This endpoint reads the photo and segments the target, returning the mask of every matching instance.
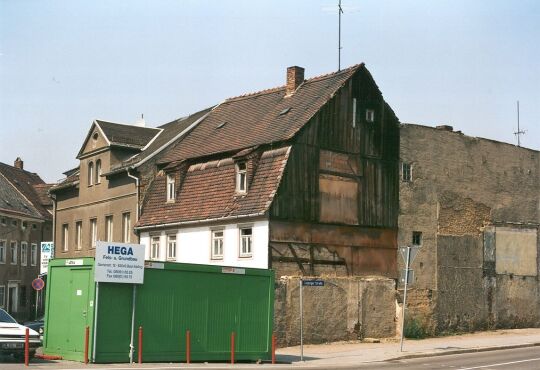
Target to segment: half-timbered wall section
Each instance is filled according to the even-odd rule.
[[[296,136],[282,182],[270,210],[270,245],[272,266],[277,272],[276,276],[299,272],[304,274],[367,275],[373,274],[395,277],[397,272],[396,259],[398,196],[399,121],[386,102],[366,69],[359,69],[328,102],[319,110]]]

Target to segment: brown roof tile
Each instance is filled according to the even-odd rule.
[[[176,199],[174,203],[166,203],[166,175],[161,175],[155,179],[150,190],[144,207],[144,211],[137,225],[139,227],[176,223],[184,223],[242,217],[264,214],[269,208],[282,177],[284,169],[288,159],[290,147],[284,147],[279,149],[269,150],[262,154],[257,168],[247,194],[239,195],[235,193],[235,165],[231,158],[196,164],[189,167]]]

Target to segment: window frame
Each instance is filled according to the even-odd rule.
[[[131,237],[131,219],[130,212],[123,212],[122,215],[122,242],[125,243],[130,243]],[[127,226],[126,223],[126,219],[127,221]]]
[[[95,168],[95,184],[97,185],[101,183],[101,176],[102,172],[101,159],[97,159],[96,161]]]
[[[5,239],[1,239],[0,242],[0,264],[6,264],[7,260],[7,240]]]
[[[157,261],[159,261],[160,256],[161,242],[161,236],[159,235],[151,235],[150,238],[150,260]],[[154,251],[157,251],[156,255],[154,255]],[[158,246],[155,249],[154,246]]]
[[[365,114],[365,121],[369,123],[374,123],[375,121],[375,110],[373,109],[366,109]]]
[[[175,176],[172,174],[167,174],[166,185],[167,183],[167,189],[166,187],[167,195],[167,202],[174,202],[176,199],[176,191]]]
[[[36,266],[37,264],[37,244],[35,243],[31,243],[30,252],[30,265],[32,266]]]
[[[18,263],[18,246],[17,241],[11,241],[10,244],[10,265],[17,265]]]
[[[214,229],[211,229],[211,260],[223,260],[224,258],[224,237],[225,232],[224,228],[218,228]],[[221,253],[216,253],[215,244],[216,241],[220,242]],[[216,233],[221,233],[221,236],[216,236]]]
[[[0,308],[5,308],[6,294],[6,285],[2,284],[1,286],[0,284],[0,291],[2,291],[2,294],[0,294]]]
[[[177,253],[177,242],[178,238],[176,233],[170,233],[166,235],[166,260],[169,261],[176,261]],[[174,250],[174,256],[171,252],[171,238],[174,238],[174,247],[173,252]]]
[[[62,225],[62,252],[68,252],[69,250],[69,224],[65,223],[63,224]]]
[[[23,266],[27,266],[28,264],[28,243],[24,241],[23,240],[20,244],[20,265]]]
[[[239,257],[242,258],[252,258],[253,256],[253,227],[254,226],[250,225],[239,226]],[[250,240],[249,241],[249,245],[248,243],[249,250],[244,251],[244,239]],[[250,230],[250,232],[249,236],[245,236],[243,235],[243,231],[247,231],[245,230]]]
[[[90,218],[90,248],[95,248],[97,243],[98,235],[98,219],[99,218],[95,217],[94,218]]]
[[[82,220],[79,220],[75,222],[75,249],[79,251],[82,250]]]
[[[94,166],[93,161],[89,161],[87,166],[88,174],[87,183],[88,187],[93,186],[94,184]]]
[[[236,189],[236,193],[243,194],[247,193],[247,162],[245,161],[240,161],[235,164]],[[243,166],[243,168],[239,167]]]
[[[105,218],[105,241],[110,242],[112,242],[114,237],[114,226],[113,215],[106,215]]]
[[[411,163],[405,162],[402,161],[401,166],[401,181],[404,182],[412,182],[412,170],[413,168]]]
[[[423,233],[420,231],[412,231],[412,236],[411,241],[413,246],[421,247],[423,242]],[[419,239],[419,243],[415,243],[415,239]]]

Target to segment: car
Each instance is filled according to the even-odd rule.
[[[23,325],[39,333],[41,341],[42,339],[43,341],[44,325],[44,317],[42,316],[38,317],[35,321],[31,321],[23,323]]]
[[[25,347],[25,337],[26,327],[17,323],[17,321],[3,309],[0,309],[0,356],[13,355],[16,359],[20,360],[24,359]],[[34,355],[36,350],[41,344],[39,333],[29,328],[29,354],[31,359]]]

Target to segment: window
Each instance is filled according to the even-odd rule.
[[[27,299],[26,288],[27,287],[22,285],[20,286],[19,297],[19,306],[22,307],[26,307]]]
[[[75,229],[76,235],[75,233],[76,248],[77,250],[81,250],[82,248],[82,221],[77,221],[76,224],[76,231]]]
[[[0,240],[0,264],[5,264],[6,260],[6,241],[4,240]]]
[[[94,173],[94,167],[93,162],[89,162],[88,165],[88,186],[92,186],[94,182],[93,177]]]
[[[212,230],[211,243],[212,244],[211,251],[211,259],[223,259],[224,239],[224,231],[222,230]]]
[[[36,230],[37,228],[37,224],[33,223],[32,225],[32,229]]]
[[[167,235],[167,260],[170,260],[175,261],[176,259],[176,235]]]
[[[375,111],[371,109],[367,109],[366,112],[366,117],[365,115],[366,122],[371,122],[371,123],[375,121]]]
[[[353,98],[353,105],[352,122],[352,127],[355,128],[356,126],[356,116],[357,106],[357,102],[356,98]]]
[[[26,266],[27,264],[28,258],[27,243],[25,242],[21,242],[21,266]]]
[[[158,236],[153,236],[151,239],[151,244],[150,259],[153,260],[158,260],[159,258],[160,241],[160,237]]]
[[[21,226],[24,231],[26,229],[28,225],[27,221],[22,221]]]
[[[17,220],[12,220],[12,226],[15,226],[15,228],[18,224]]]
[[[251,257],[252,255],[252,228],[241,228],[240,231],[240,257]]]
[[[0,285],[0,307],[5,307],[5,287],[4,285]]]
[[[99,158],[96,162],[96,174],[95,183],[98,184],[101,182],[101,173],[102,175],[101,161]]]
[[[37,244],[31,244],[31,248],[30,261],[31,266],[36,266],[37,262]]]
[[[106,241],[113,241],[113,216],[111,215],[105,217],[105,233]]]
[[[97,240],[97,218],[92,218],[94,219],[90,219],[90,232],[91,248],[95,248]]]
[[[69,233],[68,224],[64,224],[62,227],[62,249],[64,252],[68,251]]]
[[[122,218],[122,236],[123,234],[122,241],[125,243],[130,243],[131,227],[130,213],[123,213]]]
[[[0,222],[2,222],[0,223],[4,226],[6,226],[6,218],[4,217],[2,217]]]
[[[13,241],[10,244],[10,262],[11,264],[16,265],[17,263],[17,242]]]
[[[174,201],[175,199],[175,179],[173,175],[167,175],[167,201]]]
[[[236,188],[237,192],[241,193],[245,193],[247,190],[247,167],[245,162],[240,162],[236,164]]]
[[[403,162],[402,165],[402,182],[410,182],[412,179],[412,168],[410,164],[408,163]]]
[[[422,232],[414,231],[413,230],[412,237],[412,244],[415,246],[421,246],[422,244]]]

